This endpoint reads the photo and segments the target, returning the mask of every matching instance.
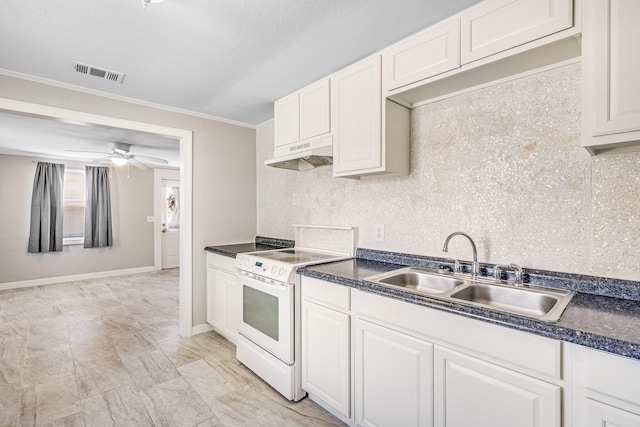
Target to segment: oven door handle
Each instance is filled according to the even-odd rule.
[[[287,292],[290,285],[286,283],[272,280],[250,273],[245,272],[241,270],[237,270],[237,274],[240,279],[246,278],[255,283],[254,288],[256,285],[261,286],[266,286],[273,290],[281,292]],[[253,285],[250,282],[249,285]]]

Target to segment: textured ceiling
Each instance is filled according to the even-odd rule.
[[[480,0],[169,0],[143,8],[140,0],[0,0],[0,69],[21,73],[249,124],[262,123],[273,116],[272,104],[274,100],[474,4]],[[71,72],[71,60],[125,73],[124,82],[117,83]]]

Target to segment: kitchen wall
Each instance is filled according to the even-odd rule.
[[[515,262],[524,267],[640,280],[640,152],[592,157],[580,145],[581,109],[581,67],[577,63],[422,106],[412,110],[411,174],[405,177],[359,180],[332,178],[331,166],[303,172],[267,168],[262,161],[272,157],[273,120],[257,128],[257,174],[258,214],[257,231],[259,235],[293,239],[293,223],[345,225],[358,225],[360,233],[359,247],[445,257],[442,251],[443,242],[449,233],[459,230],[469,233],[477,242],[480,262],[502,263]],[[455,237],[450,246],[449,256],[471,259],[471,249],[463,238]],[[384,243],[375,240],[375,224],[385,225]],[[299,203],[294,206],[294,193]]]
[[[142,267],[153,267],[153,223],[146,223],[146,215],[153,215],[153,169],[142,171],[131,167],[128,179],[125,168],[115,169],[110,180],[113,233],[113,246],[108,248],[84,249],[83,244],[64,246],[62,252],[43,254],[27,254],[27,247],[29,236],[31,199],[36,164],[31,161],[38,160],[83,167],[84,163],[18,156],[0,155],[0,192],[5,203],[5,207],[0,215],[0,234],[3,238],[0,247],[0,283],[133,268]]]
[[[210,245],[233,243],[253,240],[256,233],[256,212],[255,129],[199,116],[175,112],[89,93],[0,74],[0,97],[129,120],[193,131],[193,257],[192,262],[193,284],[193,325],[206,324],[206,259],[204,247]]]

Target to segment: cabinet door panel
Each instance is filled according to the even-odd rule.
[[[640,427],[640,415],[621,410],[611,406],[607,405],[588,399],[586,399],[588,423],[586,427]]]
[[[453,69],[460,66],[460,23],[458,19],[449,23],[435,27],[408,39],[385,53],[384,61],[385,65],[385,79],[387,83],[386,90],[392,90]]]
[[[225,336],[231,341],[235,343],[237,334],[236,324],[237,322],[236,318],[237,308],[236,306],[237,302],[237,294],[238,290],[236,276],[228,273],[222,273],[223,301],[223,310],[222,329],[226,332]]]
[[[595,124],[594,135],[640,130],[640,84],[638,80],[640,73],[640,52],[638,48],[638,40],[640,40],[640,27],[637,22],[640,15],[640,3],[636,0],[600,0],[589,6],[595,8],[593,35],[588,39],[596,59],[593,63],[594,69],[595,98],[592,102],[595,108]],[[591,76],[587,70],[587,77]]]
[[[297,92],[274,102],[274,145],[277,147],[298,141],[299,139],[299,98]]]
[[[381,127],[382,108],[381,73],[381,56],[375,56],[339,72],[333,76],[333,91],[332,98],[335,109],[334,122],[336,135],[334,141],[334,173],[339,173],[378,168],[382,167],[382,150]]]
[[[303,300],[302,307],[302,388],[320,398],[349,419],[351,415],[350,407],[351,403],[350,396],[351,389],[350,374],[350,315]]]
[[[207,322],[215,327],[220,327],[220,321],[216,305],[218,300],[216,293],[217,289],[217,275],[219,271],[211,267],[207,267]]]
[[[330,79],[324,79],[316,84],[306,87],[299,92],[299,114],[300,140],[313,137],[330,132]]]
[[[571,27],[573,22],[573,0],[495,0],[484,3],[461,16],[461,58],[463,64],[470,62],[528,42]]]
[[[434,359],[435,396],[434,401],[435,424],[450,427],[487,426],[485,427],[544,427],[561,426],[560,387],[518,373],[463,354],[442,348],[436,347]]]
[[[407,335],[358,319],[356,323],[355,352],[355,383],[357,400],[356,405],[356,420],[359,426],[392,426],[433,426],[433,380],[432,376],[433,356],[433,345],[429,343]]]

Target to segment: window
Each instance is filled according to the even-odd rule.
[[[63,244],[67,245],[72,244],[84,244],[85,199],[85,173],[84,169],[70,168],[66,167],[64,175],[63,206]]]

